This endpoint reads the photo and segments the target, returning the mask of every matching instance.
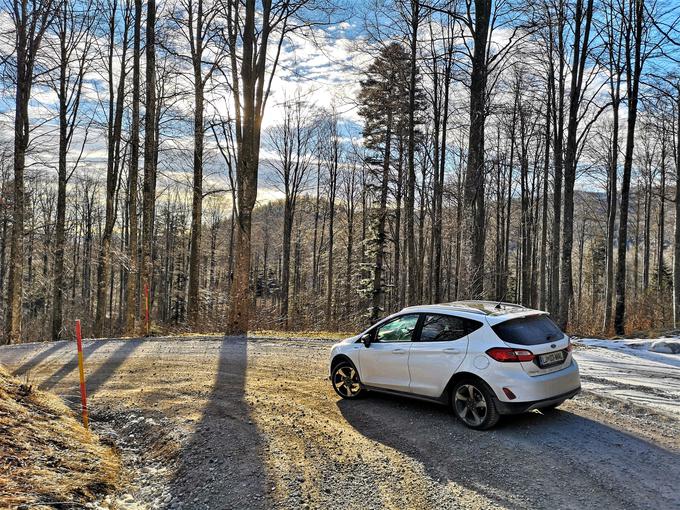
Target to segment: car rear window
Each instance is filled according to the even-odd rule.
[[[539,315],[535,316],[525,317],[510,320],[500,323],[492,327],[494,331],[504,342],[522,345],[536,345],[550,342],[562,338],[563,334],[557,325],[546,315]]]

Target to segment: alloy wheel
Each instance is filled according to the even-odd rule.
[[[333,383],[334,387],[339,394],[346,398],[356,397],[361,392],[361,387],[357,371],[351,365],[341,365],[334,371],[333,378]]]
[[[484,421],[487,415],[488,405],[485,396],[478,388],[469,383],[460,385],[457,389],[454,396],[454,407],[457,415],[468,425],[474,427],[479,427]]]

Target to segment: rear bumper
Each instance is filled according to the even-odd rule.
[[[576,395],[582,390],[580,386],[571,391],[545,399],[535,401],[523,402],[503,402],[495,398],[495,405],[498,412],[503,415],[521,413],[535,409],[538,409],[557,404],[567,399],[573,398]]]

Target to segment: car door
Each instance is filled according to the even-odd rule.
[[[408,363],[409,353],[418,324],[420,318],[419,314],[406,314],[394,318],[380,325],[371,332],[372,336],[370,346],[360,350],[359,357],[361,379],[365,385],[400,391],[408,391],[410,382]]]
[[[455,316],[442,314],[425,314],[418,341],[413,342],[409,355],[409,369],[411,378],[410,392],[428,397],[439,397],[452,376],[464,360],[468,345],[468,332],[477,328],[468,324],[476,322]]]

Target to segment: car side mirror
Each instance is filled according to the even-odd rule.
[[[364,344],[366,348],[370,347],[371,343],[371,335],[372,334],[368,333],[364,335],[360,339],[363,344]]]

